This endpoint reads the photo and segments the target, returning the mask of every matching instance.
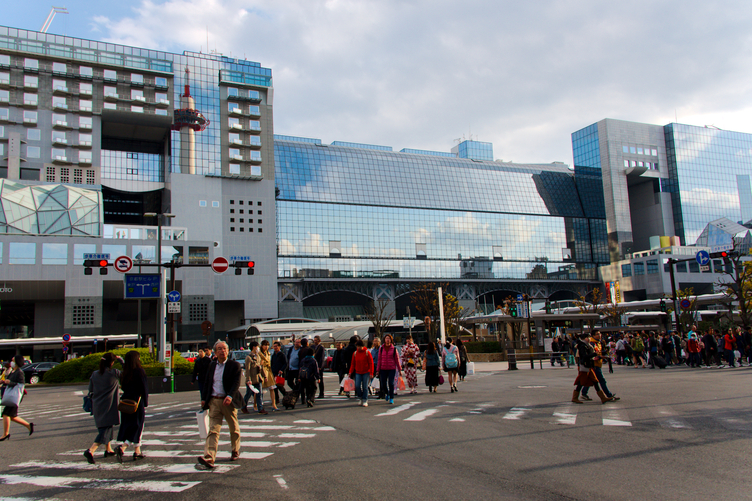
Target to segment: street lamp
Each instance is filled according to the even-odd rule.
[[[165,213],[160,214],[152,212],[144,213],[145,217],[157,217],[157,227],[158,231],[157,238],[157,247],[156,258],[160,276],[160,294],[158,299],[157,332],[159,339],[160,352],[159,357],[160,361],[164,363],[164,357],[166,340],[165,323],[166,312],[164,310],[164,303],[163,299],[165,292],[165,280],[161,260],[162,224],[163,218],[174,218],[175,214]],[[173,358],[171,352],[171,359]]]

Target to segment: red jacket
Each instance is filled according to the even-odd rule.
[[[374,370],[374,365],[372,356],[369,350],[358,348],[353,355],[350,367],[350,375],[355,373],[360,374],[369,374],[373,378]]]

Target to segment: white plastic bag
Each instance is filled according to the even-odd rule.
[[[475,369],[474,362],[468,362],[466,366],[467,371],[467,375],[474,375],[475,371]]]
[[[199,435],[201,439],[206,439],[208,435],[209,423],[209,412],[202,409],[196,413],[198,427],[199,431]]]
[[[375,377],[372,381],[370,386],[375,390],[377,391],[380,390],[380,381],[379,377]]]

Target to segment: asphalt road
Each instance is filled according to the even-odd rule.
[[[197,393],[151,395],[143,446],[146,461],[118,464],[114,458],[102,459],[100,447],[96,465],[89,465],[81,454],[97,434],[91,417],[81,411],[82,387],[33,387],[22,404],[20,415],[36,423],[32,438],[20,425],[11,424],[11,439],[0,444],[0,499],[57,500],[178,499],[348,500],[421,499],[439,500],[486,499],[534,500],[749,499],[752,486],[749,476],[752,447],[752,418],[749,383],[752,369],[688,369],[649,370],[616,367],[614,374],[606,374],[611,389],[623,400],[603,405],[596,400],[582,405],[569,404],[575,372],[570,369],[528,370],[480,373],[459,384],[459,393],[451,394],[445,384],[438,394],[399,395],[392,406],[372,399],[368,408],[357,407],[355,400],[336,396],[334,377],[327,375],[328,392],[315,408],[240,416],[243,439],[241,462],[229,463],[229,437],[224,427],[216,471],[204,471],[195,465],[203,447],[196,428]]]

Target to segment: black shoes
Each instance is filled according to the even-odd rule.
[[[31,436],[33,434],[34,430],[34,423],[29,423],[29,436]]]
[[[138,454],[134,452],[133,457],[133,461],[135,461],[140,460],[146,458],[144,457],[146,456],[141,453]]]
[[[90,450],[86,449],[83,454],[84,456],[87,460],[89,464],[95,464],[95,460]]]
[[[116,455],[116,452],[114,451],[111,452],[106,450],[104,452],[104,456],[102,457],[106,458],[111,457]]]
[[[124,451],[123,451],[122,447],[118,447],[115,452],[116,452],[118,462],[122,464],[123,462]]]

